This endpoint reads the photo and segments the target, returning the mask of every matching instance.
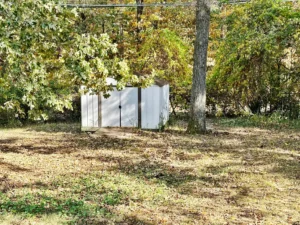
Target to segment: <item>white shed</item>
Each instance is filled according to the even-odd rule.
[[[116,82],[115,80],[110,78],[106,80],[108,84],[112,84],[114,90],[109,93],[110,97],[105,99],[102,94],[98,95],[92,95],[88,93],[81,96],[81,126],[83,131],[95,130],[102,127],[139,127],[143,129],[159,129],[169,120],[169,86],[166,82],[157,81],[152,86],[145,88],[140,88],[128,86],[120,92],[115,88]]]

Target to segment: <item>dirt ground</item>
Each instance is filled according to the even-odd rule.
[[[187,135],[181,125],[172,127],[163,132],[142,131],[133,129],[108,129],[93,133],[81,133],[79,124],[47,124],[15,129],[0,129],[0,224],[211,224],[300,224],[300,131],[290,130],[276,130],[252,128],[231,128],[212,125],[212,132],[205,135]]]

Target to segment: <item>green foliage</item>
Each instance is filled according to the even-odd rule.
[[[109,205],[116,205],[120,203],[122,198],[122,197],[121,193],[117,192],[113,192],[113,193],[105,195],[103,199],[103,203]]]
[[[92,215],[92,209],[85,205],[83,201],[79,200],[75,200],[71,199],[61,200],[46,196],[42,195],[43,196],[35,196],[30,194],[26,194],[28,195],[22,196],[17,200],[8,199],[7,197],[3,196],[0,200],[0,212],[9,212],[17,214],[21,213],[28,216],[33,215],[37,215],[54,213],[58,213],[75,216],[86,217]]]
[[[112,77],[119,81],[118,88],[122,88],[129,81],[138,79],[132,76],[126,63],[116,57],[117,46],[111,42],[107,34],[97,34],[90,32],[85,32],[80,25],[81,21],[78,10],[61,7],[58,1],[34,0],[12,0],[0,2],[0,90],[1,94],[0,105],[2,110],[12,109],[21,117],[28,116],[33,119],[48,119],[47,109],[51,108],[57,111],[62,111],[66,108],[71,109],[72,94],[76,87],[83,85],[97,92],[107,92],[111,87],[107,86],[105,81],[106,77]]]
[[[141,60],[141,64],[144,65],[144,69],[150,71],[154,69],[159,77],[165,80],[168,80],[172,85],[176,85],[175,83],[183,85],[187,82],[185,78],[191,75],[190,57],[188,56],[189,50],[188,43],[184,42],[176,33],[171,31],[168,29],[162,29],[158,30],[150,30],[147,38],[143,44],[140,49]]]
[[[300,130],[300,121],[299,119],[295,120],[291,120],[286,117],[283,116],[278,113],[275,113],[270,116],[257,115],[249,116],[243,116],[236,118],[220,118],[216,120],[218,124],[223,126],[230,127],[255,127],[264,128],[283,129],[287,129]]]
[[[162,29],[158,30],[150,30],[147,38],[141,47],[140,52],[140,64],[143,65],[143,70],[148,71],[154,70],[158,78],[168,81],[171,88],[170,99],[172,108],[174,113],[176,112],[176,108],[187,109],[189,101],[192,78],[192,54],[190,54],[191,47],[187,41],[185,41],[174,32],[168,29]]]
[[[248,106],[254,113],[259,112],[263,108],[269,112],[281,109],[286,110],[292,110],[291,117],[297,117],[299,114],[299,92],[300,94],[299,68],[297,65],[299,61],[300,12],[298,3],[283,3],[282,1],[262,0],[256,0],[245,4],[234,6],[228,11],[232,12],[224,19],[219,28],[224,33],[222,38],[220,34],[220,45],[216,55],[216,65],[208,77],[208,93],[210,102],[222,105],[230,105],[237,110]],[[290,98],[286,101],[288,95]]]
[[[12,110],[0,110],[0,127],[17,127],[22,125],[22,123],[15,117],[16,115],[14,111]]]
[[[186,110],[190,92],[192,69],[192,44],[194,36],[193,20],[194,14],[190,14],[190,10],[183,8],[179,11],[175,8],[144,8],[141,21],[137,22],[136,13],[136,9],[129,8],[101,9],[90,9],[83,11],[84,15],[83,25],[85,30],[89,32],[107,32],[113,41],[117,43],[118,51],[118,56],[126,61],[133,74],[137,75],[141,78],[138,85],[144,87],[150,84],[150,82],[145,82],[144,78],[158,78],[166,80],[170,83],[172,104],[175,108],[182,107]]]
[[[13,110],[17,118],[50,120],[54,111],[62,111],[73,108],[71,103],[74,93],[83,85],[95,92],[106,92],[111,89],[105,82],[106,77],[112,77],[118,80],[117,88],[122,89],[127,82],[143,87],[148,86],[155,76],[168,80],[171,85],[174,105],[180,105],[183,101],[185,108],[191,81],[191,63],[192,59],[191,48],[193,30],[188,27],[190,23],[191,15],[187,9],[179,12],[175,9],[164,9],[156,8],[144,10],[141,21],[137,22],[135,10],[130,8],[126,9],[68,9],[60,6],[59,0],[48,1],[44,0],[34,1],[24,1],[13,0],[2,2],[0,7],[0,106],[2,111]]]

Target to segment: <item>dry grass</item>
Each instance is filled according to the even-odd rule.
[[[0,129],[0,224],[138,224],[300,224],[300,132],[287,130],[278,131],[254,128],[230,128],[214,126],[212,134],[202,135],[186,135],[182,127],[172,128],[163,133],[122,129],[92,134],[80,133],[78,124],[50,124],[17,129]]]

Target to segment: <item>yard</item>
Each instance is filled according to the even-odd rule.
[[[279,129],[232,126],[228,123],[221,123],[215,119],[209,122],[213,131],[206,135],[189,135],[184,132],[184,124],[176,124],[163,132],[156,132],[120,129],[106,130],[100,133],[81,133],[79,124],[45,124],[13,129],[0,129],[0,224],[153,224],[300,224],[300,130],[284,126]]]

